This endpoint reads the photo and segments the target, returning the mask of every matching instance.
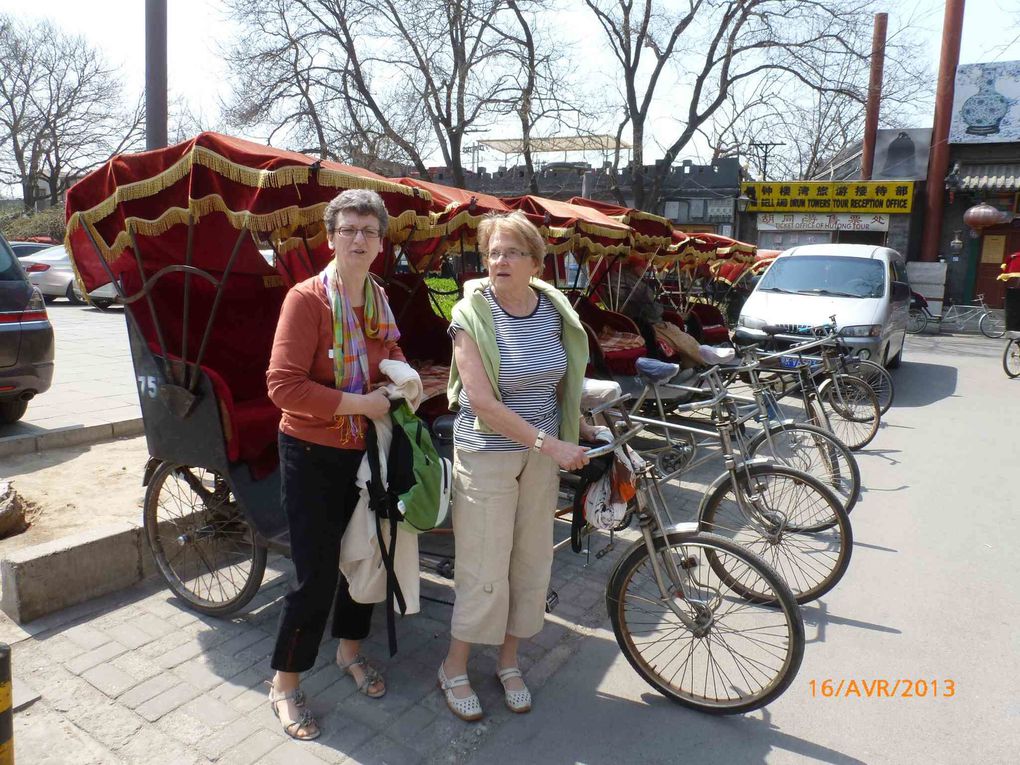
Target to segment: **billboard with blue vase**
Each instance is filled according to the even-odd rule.
[[[949,138],[949,143],[1004,143],[1020,142],[1020,61],[1012,61],[963,65],[957,68],[952,120]]]

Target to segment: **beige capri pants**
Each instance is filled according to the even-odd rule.
[[[455,600],[451,630],[453,638],[470,643],[501,644],[507,634],[520,638],[530,638],[542,629],[553,556],[553,527],[559,484],[557,464],[550,458],[534,450],[506,451],[467,451],[456,448],[454,464],[453,526],[455,538]]]

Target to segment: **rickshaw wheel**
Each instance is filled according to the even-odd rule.
[[[158,568],[172,590],[194,610],[211,615],[227,615],[246,605],[258,591],[263,578],[267,556],[267,548],[257,542],[253,529],[245,518],[224,478],[215,471],[164,462],[153,475],[147,488],[144,504],[144,526],[149,547]]]

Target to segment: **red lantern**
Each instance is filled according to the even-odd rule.
[[[966,225],[977,231],[993,226],[1003,224],[1009,222],[1012,218],[1011,213],[1002,211],[984,202],[971,207],[964,212],[963,219]]]

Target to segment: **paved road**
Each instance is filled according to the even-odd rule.
[[[1017,555],[1015,480],[1020,383],[1008,381],[998,365],[1003,343],[974,337],[925,336],[908,340],[906,362],[896,374],[897,397],[882,430],[860,459],[866,494],[853,514],[856,545],[849,572],[833,593],[804,608],[809,643],[799,678],[769,709],[738,718],[711,718],[681,709],[659,697],[634,674],[616,647],[604,612],[603,589],[617,551],[585,568],[585,557],[559,552],[553,580],[562,602],[538,640],[528,646],[525,671],[536,698],[534,713],[515,717],[500,706],[490,655],[479,653],[473,670],[489,717],[480,725],[463,724],[449,716],[434,688],[434,669],[445,648],[448,608],[435,603],[401,625],[401,652],[385,666],[391,689],[383,701],[366,701],[328,664],[335,644],[325,643],[315,673],[305,684],[326,731],[318,743],[300,744],[285,740],[259,686],[269,673],[267,660],[289,566],[279,561],[247,615],[230,620],[202,619],[183,609],[155,582],[29,624],[30,636],[0,624],[0,637],[14,642],[15,677],[33,684],[42,698],[15,718],[19,760],[34,763],[200,762],[528,763],[827,762],[1014,762],[1020,711],[1015,685],[1020,669],[1020,612],[1016,609]],[[939,698],[917,698],[820,698],[821,682],[888,680],[939,680]],[[378,621],[370,651],[374,659],[384,657]],[[442,585],[428,585],[429,593],[450,597]],[[954,697],[941,697],[953,680]]]
[[[47,310],[55,332],[56,356],[53,383],[50,390],[31,400],[23,420],[13,425],[0,427],[0,438],[18,435],[40,435],[48,431],[79,425],[88,426],[134,419],[141,417],[123,310],[117,306],[105,312],[89,307],[72,305],[62,298],[47,305]]]
[[[909,337],[904,365],[895,373],[896,401],[875,441],[858,458],[867,492],[852,514],[856,548],[848,573],[833,592],[803,609],[809,641],[799,677],[785,695],[766,709],[740,718],[711,718],[678,708],[657,695],[636,676],[617,648],[610,629],[586,639],[536,703],[534,715],[503,726],[486,741],[471,763],[645,763],[897,763],[1016,762],[1020,705],[1016,685],[1020,670],[1020,611],[1016,608],[1020,565],[1016,551],[1018,498],[1016,476],[1020,427],[1020,380],[1008,381],[999,364],[1004,342],[969,336]],[[821,682],[899,678],[938,680],[940,696],[954,680],[953,698],[909,698],[821,698]]]

